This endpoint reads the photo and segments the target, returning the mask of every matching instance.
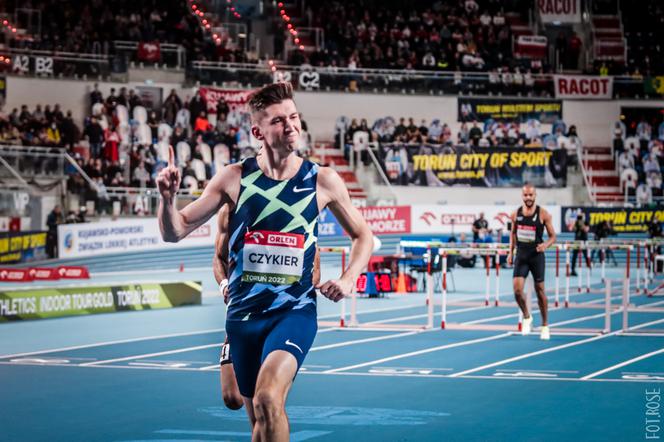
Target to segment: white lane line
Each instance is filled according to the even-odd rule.
[[[581,377],[582,380],[592,379],[603,374],[639,361],[649,358],[658,354],[664,353],[664,348],[647,353],[642,355],[622,362],[614,365],[592,373],[585,376]]]
[[[146,354],[130,356],[119,358],[104,360],[97,361],[80,364],[78,366],[91,366],[131,360],[138,359],[142,359],[150,357],[180,353],[215,347],[219,347],[224,343],[217,343],[213,344],[210,344],[192,347],[178,349]]]
[[[385,362],[391,361],[442,350],[450,348],[454,348],[503,338],[512,335],[509,333],[503,333],[497,335],[454,343],[425,349],[401,354],[353,365],[326,370],[325,373],[336,373],[362,367],[379,364]]]
[[[471,375],[467,376],[458,377],[458,379],[471,379],[515,381],[527,380],[540,381],[594,382],[632,383],[636,382],[645,383],[664,383],[664,379],[599,379],[595,378],[584,381],[578,378],[538,378],[516,377],[499,377],[489,376]],[[357,376],[402,377],[425,378],[450,378],[450,375],[442,374],[394,373],[380,372],[376,373],[364,372],[341,372],[329,373],[322,371],[313,371],[303,370],[299,374],[310,375]],[[165,367],[157,367],[122,365],[98,365],[96,366],[86,366],[81,368],[107,369],[153,370],[172,371],[191,371],[189,372],[213,371],[211,369],[205,370],[199,368],[183,367],[179,368]],[[20,364],[21,365],[29,365],[45,367],[76,367],[81,369],[80,365],[69,364],[44,366],[43,364],[30,363]],[[7,362],[0,361],[0,365],[19,365]]]
[[[192,336],[211,333],[226,332],[222,327],[217,329],[213,329],[190,332],[158,335],[137,338],[100,342],[91,344],[87,344],[57,348],[53,349],[14,354],[6,355],[0,355],[0,358],[11,358],[25,356],[47,354],[56,352],[92,348],[109,345],[129,343],[160,339],[170,338],[175,337]]]
[[[58,352],[100,347],[104,346],[137,342],[178,337],[192,336],[213,333],[225,332],[225,328],[217,328],[215,329],[201,330],[197,331],[178,333],[174,333],[116,340],[62,347],[50,349],[4,355],[0,355],[0,359],[46,354]],[[420,307],[419,303],[416,305],[412,305],[375,309],[358,312],[358,314],[373,313],[406,309]],[[320,316],[319,319],[333,318],[338,317],[338,313],[333,315]],[[319,333],[326,331],[337,330],[341,328],[332,327],[334,328],[320,330]]]
[[[550,373],[571,374],[575,374],[580,373],[576,370],[552,370],[532,369],[502,369],[499,371],[506,372],[522,372],[526,371],[537,372]]]
[[[215,343],[198,346],[188,347],[147,354],[136,355],[99,361],[95,361],[79,364],[81,366],[90,366],[99,365],[138,359],[143,359],[151,357],[181,353],[222,346],[222,343]],[[427,332],[423,330],[421,331],[414,331],[383,336],[353,340],[315,347],[314,347],[309,351],[317,351],[369,342],[391,339]],[[435,329],[426,331],[436,331]]]
[[[664,380],[625,379],[592,379],[585,381],[578,378],[568,377],[503,377],[476,375],[458,377],[457,379],[472,379],[502,381],[529,381],[552,382],[614,382],[618,383],[653,382],[664,383]],[[344,372],[330,373],[318,371],[306,371],[301,374],[312,375],[352,376],[373,377],[392,377],[421,378],[448,379],[452,376],[445,374],[440,374],[406,373],[384,372]]]
[[[617,330],[606,334],[596,336],[549,348],[529,353],[498,361],[478,367],[473,368],[459,372],[450,375],[450,377],[460,377],[465,375],[512,362],[525,359],[530,357],[548,353],[584,344],[620,334],[622,330]],[[632,330],[663,322],[664,322],[664,318],[659,320],[653,321],[629,328]]]

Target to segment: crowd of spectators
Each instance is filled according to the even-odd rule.
[[[51,105],[38,105],[31,111],[26,104],[18,108],[13,108],[8,114],[5,109],[0,109],[0,144],[12,145],[58,147],[72,146],[78,138],[80,132],[78,127],[73,120],[71,111],[63,112],[59,104]]]
[[[81,53],[114,54],[113,41],[155,42],[178,44],[185,48],[188,60],[199,60],[241,62],[256,61],[250,60],[253,52],[246,52],[226,38],[221,44],[214,42],[209,34],[205,32],[199,21],[191,12],[188,2],[177,0],[156,1],[152,0],[139,2],[126,0],[108,2],[97,0],[81,3],[52,0],[41,0],[19,1],[13,0],[6,3],[6,10],[13,11],[18,8],[24,11],[39,11],[41,29],[28,28],[27,33],[19,35],[7,43],[12,47],[39,50]],[[37,22],[37,18],[32,16],[32,23]]]
[[[515,3],[510,10],[528,11],[524,2],[501,2],[494,0],[461,0],[454,2],[415,3],[390,1],[380,2],[369,0],[358,2],[338,0],[331,2],[312,3],[307,7],[306,18],[310,26],[319,27],[324,30],[325,50],[310,54],[294,53],[292,64],[308,63],[314,66],[361,68],[373,68],[463,71],[480,71],[515,68],[512,56],[512,35],[504,13],[505,8]]]
[[[397,120],[392,116],[376,119],[370,127],[366,119],[349,119],[345,117],[338,117],[335,128],[335,136],[338,145],[341,135],[345,144],[353,144],[356,132],[366,133],[367,140],[383,143],[449,145],[471,145],[475,147],[491,147],[495,146],[514,147],[545,147],[552,150],[565,149],[572,155],[576,154],[577,147],[582,145],[575,125],[568,125],[560,119],[552,124],[550,133],[545,133],[539,120],[529,119],[523,124],[517,121],[498,121],[490,118],[481,125],[476,121],[470,123],[462,122],[454,135],[450,125],[434,118],[429,124],[424,118],[417,123],[413,117],[407,118],[401,117]]]
[[[169,147],[173,148],[177,164],[182,170],[182,186],[194,192],[203,188],[217,169],[227,164],[255,154],[250,138],[250,122],[247,112],[233,111],[224,100],[220,99],[214,109],[209,109],[205,100],[198,93],[182,98],[173,89],[159,110],[146,110],[138,94],[123,87],[117,91],[113,88],[105,98],[95,85],[89,96],[90,115],[85,119],[82,144],[88,144],[88,158],[77,157],[82,169],[96,184],[96,188],[88,185],[76,173],[70,182],[69,192],[81,195],[81,201],[95,200],[101,211],[110,211],[113,201],[119,199],[107,196],[107,187],[134,187],[147,188],[154,187],[154,181],[159,171],[168,164]]]
[[[638,205],[646,205],[652,203],[654,197],[660,197],[664,196],[662,173],[664,169],[664,122],[659,123],[656,133],[653,133],[653,127],[645,118],[637,122],[629,122],[617,121],[612,125],[613,151],[620,177],[621,190],[635,196]]]

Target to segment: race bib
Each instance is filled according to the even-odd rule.
[[[244,238],[243,265],[243,271],[241,279],[243,282],[260,283],[279,285],[292,284],[301,280],[303,271],[304,249],[304,235],[288,233],[256,230],[247,232]]]
[[[521,225],[517,225],[517,241],[525,243],[531,242],[535,242],[536,238],[536,226]]]

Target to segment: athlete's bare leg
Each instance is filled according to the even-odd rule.
[[[548,301],[546,296],[544,282],[539,282],[535,284],[535,290],[537,294],[539,308],[542,319],[542,326],[548,326]]]
[[[232,363],[221,365],[220,376],[222,395],[225,404],[229,409],[236,410],[240,409],[243,404],[243,398],[239,391],[233,365]]]
[[[530,316],[526,300],[524,294],[525,278],[521,277],[513,277],[513,286],[515,299],[519,307],[523,314],[524,318],[529,318]]]
[[[289,441],[289,424],[285,410],[285,402],[294,377],[297,371],[297,362],[294,356],[284,350],[276,350],[269,354],[262,365],[258,375],[255,394],[251,403],[245,402],[250,420],[254,423],[252,437],[252,441],[273,442]]]

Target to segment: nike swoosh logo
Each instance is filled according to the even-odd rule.
[[[296,185],[293,189],[293,192],[298,193],[310,190],[313,190],[313,188],[298,188]]]
[[[297,349],[303,354],[303,352],[301,348],[296,344],[292,342],[288,339],[285,343],[285,345],[287,345],[295,347]]]

